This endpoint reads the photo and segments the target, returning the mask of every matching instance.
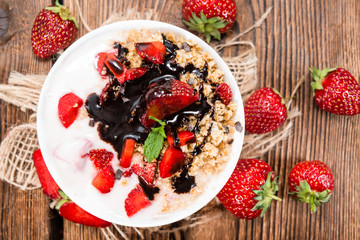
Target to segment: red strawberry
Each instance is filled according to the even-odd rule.
[[[144,42],[140,43],[135,43],[135,48],[137,52],[141,58],[151,62],[154,64],[162,64],[164,60],[166,50],[164,44],[161,42]]]
[[[252,94],[246,103],[244,108],[245,116],[245,122],[246,130],[250,133],[257,133],[257,134],[270,132],[278,128],[284,123],[287,118],[287,109],[285,105],[285,101],[276,90],[269,88],[260,88]]]
[[[184,165],[186,160],[186,156],[184,152],[178,147],[174,147],[170,146],[166,150],[164,154],[160,163],[159,169],[160,171],[160,177],[162,178],[166,178],[171,176],[181,169],[183,165]]]
[[[105,57],[104,63],[106,66],[118,81],[121,85],[122,84],[126,81],[125,76],[126,71],[127,71],[126,67],[121,64],[120,60],[116,57],[115,53],[109,53],[106,58]]]
[[[311,84],[312,89],[314,98],[317,105],[322,109],[334,114],[343,115],[355,115],[360,113],[360,88],[359,84],[356,80],[347,70],[340,68],[334,69],[330,69],[326,68],[321,71],[315,68],[312,71],[314,80]]]
[[[33,52],[39,57],[44,58],[49,57],[60,50],[65,48],[71,45],[75,41],[77,34],[78,30],[78,26],[75,18],[69,15],[69,10],[60,4],[56,1],[56,6],[47,7],[40,11],[36,17],[32,28],[31,39]]]
[[[128,195],[128,196],[125,201],[125,210],[127,214],[128,217],[130,217],[142,209],[151,205],[151,203],[149,199],[148,199],[140,185],[137,185]]]
[[[69,93],[61,97],[58,103],[58,114],[61,122],[65,128],[68,128],[75,120],[78,114],[78,112],[80,108],[83,104],[83,100],[74,94],[73,93]]]
[[[122,149],[122,151],[120,159],[120,166],[124,168],[126,168],[130,167],[131,163],[131,161],[135,146],[135,140],[129,138],[125,140]]]
[[[142,162],[135,163],[131,165],[131,168],[132,172],[141,177],[149,184],[153,184],[155,178],[156,170],[156,165],[152,163],[146,163],[142,161]]]
[[[232,99],[232,92],[228,84],[226,83],[220,83],[222,84],[218,85],[215,91],[216,93],[225,105],[228,105]]]
[[[112,189],[114,185],[115,181],[115,174],[113,168],[110,166],[109,166],[105,169],[99,170],[92,182],[92,185],[96,188],[102,193],[109,193]]]
[[[211,36],[212,36],[219,40],[221,37],[220,33],[224,33],[231,29],[236,19],[236,4],[234,0],[183,0],[182,7],[182,13],[183,17],[186,21],[183,22],[189,26],[191,30],[197,31],[205,34],[207,40],[209,43]]]
[[[150,87],[145,96],[147,108],[141,119],[142,124],[148,128],[149,128],[156,122],[148,117],[151,116],[160,120],[169,115],[179,111],[195,102],[199,99],[199,94],[188,84],[175,79],[171,79],[163,83],[156,84]]]
[[[60,196],[58,191],[60,190],[59,186],[57,184],[54,180],[49,172],[45,163],[40,149],[37,149],[39,150],[34,151],[32,156],[33,158],[34,165],[36,169],[39,178],[44,194],[53,199],[58,199]]]
[[[88,154],[86,154],[90,159],[91,160],[98,171],[107,169],[110,165],[111,167],[110,163],[112,160],[114,156],[112,152],[109,152],[105,149],[91,149]]]
[[[112,226],[112,223],[108,222],[97,217],[87,212],[81,208],[69,199],[65,194],[61,192],[61,196],[64,198],[58,203],[57,209],[59,209],[59,214],[66,219],[70,221],[88,226],[105,228],[104,227]]]
[[[191,143],[195,143],[196,142],[196,138],[194,133],[189,131],[180,131],[182,132],[178,132],[177,134],[179,142],[176,144],[175,145],[178,146],[183,146]],[[167,136],[167,140],[170,146],[174,146],[174,142],[174,138],[169,134]]]
[[[322,162],[318,160],[312,161],[303,161],[295,165],[291,171],[288,180],[290,188],[291,194],[295,195],[297,199],[303,202],[311,204],[311,211],[312,213],[316,212],[316,208],[320,206],[323,203],[328,202],[330,197],[333,192],[334,186],[334,181],[332,173],[330,169]]]
[[[105,67],[105,63],[104,63],[106,58],[107,58],[108,53],[104,52],[100,52],[97,56],[96,58],[97,60],[96,64],[96,68],[101,76],[104,78],[106,77],[107,73],[107,71]]]
[[[126,81],[127,81],[139,78],[143,76],[148,70],[148,68],[144,67],[141,67],[137,68],[132,68],[128,69],[125,73],[125,77]]]
[[[272,199],[282,200],[274,195],[278,190],[278,184],[276,178],[273,177],[273,173],[271,167],[266,163],[257,159],[240,159],[238,162],[236,167],[230,178],[223,188],[217,196],[218,198],[227,209],[236,216],[242,219],[254,219],[260,215],[262,217],[270,206]]]

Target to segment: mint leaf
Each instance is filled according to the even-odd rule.
[[[147,161],[150,162],[158,157],[161,151],[163,146],[164,138],[166,138],[165,130],[164,128],[166,124],[162,121],[155,118],[151,116],[148,118],[157,121],[160,125],[160,126],[156,128],[152,128],[152,130],[145,141],[144,146],[144,154]]]

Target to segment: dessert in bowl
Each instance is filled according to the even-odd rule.
[[[206,205],[222,188],[230,176],[239,158],[244,136],[244,120],[242,100],[236,83],[228,67],[213,49],[196,36],[180,28],[164,23],[153,21],[135,20],[115,23],[98,29],[82,37],[63,53],[52,68],[43,86],[38,105],[38,138],[45,162],[54,179],[71,200],[90,213],[109,222],[128,226],[147,227],[164,225],[183,219]]]

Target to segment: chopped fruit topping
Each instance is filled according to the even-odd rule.
[[[167,136],[167,140],[170,146],[184,146],[191,143],[195,143],[196,142],[196,138],[194,133],[190,131],[182,131],[177,133],[178,141],[179,142],[174,143],[174,139],[169,133]]]
[[[221,83],[216,89],[215,91],[216,93],[225,105],[228,105],[232,99],[232,92],[228,84],[226,83]]]
[[[176,172],[180,170],[185,163],[186,159],[186,156],[184,152],[178,147],[169,146],[166,150],[160,163],[159,169],[160,171],[160,177],[165,178],[169,177],[176,173]]]
[[[128,69],[125,73],[125,77],[126,81],[136,79],[142,77],[148,70],[148,68],[144,67],[140,67],[138,68],[134,68]]]
[[[70,221],[88,226],[97,227],[102,227],[100,228],[108,227],[112,225],[112,223],[108,222],[97,217],[87,212],[81,208],[73,202],[61,191],[60,192],[60,193],[63,199],[59,202],[56,208],[59,209],[59,214],[64,218]]]
[[[141,163],[137,163],[132,165],[131,168],[133,172],[134,173],[139,176],[143,178],[148,184],[153,184],[155,178],[156,170],[156,165],[152,163],[147,163],[143,162]]]
[[[58,112],[59,118],[64,127],[67,128],[74,122],[78,114],[78,112],[80,108],[83,104],[83,100],[74,94],[73,93],[69,93],[61,97],[58,103]]]
[[[141,118],[141,123],[147,128],[149,128],[156,122],[148,117],[150,116],[161,120],[165,117],[169,115],[177,112],[199,100],[199,94],[188,84],[175,79],[171,79],[164,83],[158,84],[153,85],[147,92],[145,96],[147,107],[145,114]]]
[[[110,83],[107,83],[104,88],[103,88],[101,93],[100,96],[100,100],[99,98],[100,105],[103,105],[105,101],[109,98],[109,93],[111,85]]]
[[[123,146],[120,161],[120,166],[124,168],[126,168],[130,167],[131,163],[131,161],[135,146],[135,140],[131,139],[126,139]]]
[[[164,60],[166,49],[163,43],[161,42],[145,42],[141,43],[135,43],[135,48],[137,52],[141,58],[151,62],[154,64],[161,64],[165,61]]]
[[[114,156],[114,154],[104,149],[91,149],[88,154],[85,155],[88,156],[93,163],[95,167],[96,167],[98,171],[107,169],[110,165],[111,167],[110,163],[112,160]]]
[[[131,169],[127,169],[127,170],[123,172],[122,176],[126,178],[131,176],[133,172],[134,171],[130,168]]]
[[[106,76],[107,72],[105,67],[104,62],[107,57],[108,53],[104,52],[100,52],[97,56],[96,59],[97,57],[97,62],[96,64],[97,70],[102,77],[104,78]]]
[[[34,151],[32,156],[35,167],[42,187],[44,194],[53,199],[58,199],[60,196],[58,192],[60,189],[56,182],[55,182],[47,168],[46,164],[45,163],[40,149],[39,149],[35,151]]]
[[[123,84],[125,81],[125,73],[127,70],[125,66],[124,67],[116,56],[115,53],[109,53],[106,58],[104,62],[112,74],[113,74],[120,84]]]
[[[98,171],[98,173],[95,177],[92,182],[92,185],[96,188],[102,193],[107,193],[111,191],[114,185],[115,181],[115,174],[113,168],[110,166],[105,169]]]
[[[125,201],[125,210],[127,214],[128,217],[130,217],[142,209],[151,205],[151,203],[149,199],[148,199],[140,185],[137,185],[128,195],[128,196]]]

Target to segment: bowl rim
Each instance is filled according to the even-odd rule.
[[[224,186],[230,177],[235,168],[240,155],[243,144],[244,138],[245,121],[244,116],[244,108],[239,88],[229,68],[217,52],[201,39],[195,35],[184,29],[167,23],[150,20],[127,20],[113,23],[96,29],[86,34],[73,43],[59,58],[52,67],[47,76],[40,94],[37,110],[37,130],[40,149],[42,149],[43,157],[49,171],[59,186],[70,199],[86,211],[104,220],[117,224],[134,227],[152,227],[166,225],[183,219],[191,215],[199,210],[210,202]],[[226,179],[221,179],[215,183],[216,187],[209,187],[200,195],[194,200],[195,204],[192,204],[180,211],[176,211],[172,212],[171,216],[164,219],[143,223],[134,223],[122,222],[123,219],[112,216],[104,216],[96,209],[92,208],[92,206],[72,192],[64,184],[54,168],[55,164],[50,161],[51,157],[46,145],[45,138],[46,133],[43,123],[43,111],[46,100],[45,92],[49,85],[53,76],[59,69],[61,65],[73,51],[83,43],[92,39],[105,32],[112,31],[119,32],[136,29],[149,29],[155,31],[165,32],[166,31],[174,33],[174,35],[182,36],[186,40],[192,40],[213,57],[218,66],[225,73],[224,81],[230,85],[233,93],[233,98],[237,100],[237,116],[243,128],[241,132],[234,131],[234,142],[231,146],[232,152],[224,170],[219,173],[219,175],[225,175]],[[204,201],[199,202],[199,197],[206,195],[207,196]],[[234,149],[234,143],[238,145]]]

